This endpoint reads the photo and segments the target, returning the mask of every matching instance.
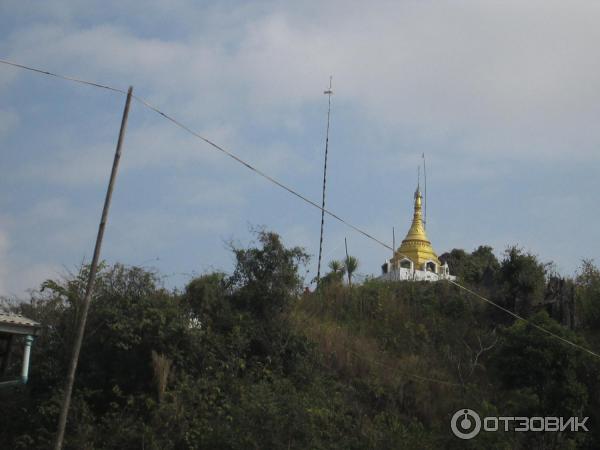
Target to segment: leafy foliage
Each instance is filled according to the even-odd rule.
[[[450,253],[445,253],[440,256],[441,260],[447,262],[453,274],[457,276],[463,281],[469,284],[480,285],[488,288],[493,286],[495,282],[500,268],[500,264],[495,256],[491,247],[487,246],[479,246],[473,253],[469,254],[461,249],[453,249]]]
[[[349,255],[345,258],[344,263],[344,267],[348,275],[348,279],[349,285],[352,285],[352,277],[359,265],[359,262],[357,258],[351,255]]]
[[[211,272],[191,280],[182,292],[163,289],[158,275],[140,268],[118,265],[101,267],[89,315],[68,424],[66,447],[70,449],[144,448],[149,449],[288,449],[493,448],[596,448],[600,442],[597,430],[581,434],[483,433],[471,442],[458,441],[449,431],[449,417],[458,409],[468,407],[487,415],[587,415],[594,424],[600,420],[600,385],[598,360],[526,323],[498,319],[494,310],[447,283],[408,282],[386,283],[371,279],[350,287],[343,284],[344,263],[331,264],[318,292],[303,293],[299,269],[308,257],[301,248],[286,248],[276,234],[260,230],[255,247],[232,249],[237,262],[232,275]],[[49,280],[19,311],[45,325],[33,348],[30,382],[25,388],[0,390],[0,400],[8,413],[0,423],[2,447],[20,449],[51,447],[72,338],[88,270],[85,266],[79,273],[62,280]],[[453,271],[472,287],[529,316],[532,323],[582,345],[598,340],[599,271],[589,262],[585,262],[575,282],[580,329],[569,330],[548,315],[544,296],[547,266],[538,262],[536,257],[512,247],[499,262],[490,247],[482,246],[470,254],[456,249],[444,255]]]
[[[583,260],[576,279],[577,283],[577,296],[578,306],[581,310],[580,316],[582,326],[596,330],[600,329],[600,270],[594,266],[593,262],[589,260]]]
[[[525,314],[529,313],[534,305],[540,303],[543,297],[547,269],[548,265],[540,263],[534,255],[524,252],[516,247],[511,247],[506,250],[504,259],[501,264],[499,275],[499,281],[503,294],[504,302],[508,308],[520,313]]]

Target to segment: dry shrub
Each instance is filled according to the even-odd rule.
[[[159,354],[152,349],[152,360],[154,376],[154,380],[156,384],[159,404],[163,400],[166,390],[169,376],[171,373],[172,361],[168,357],[163,354]]]

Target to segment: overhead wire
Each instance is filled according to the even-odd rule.
[[[170,115],[164,112],[144,99],[132,94],[132,98],[147,108],[153,111],[185,131],[206,143],[267,180],[307,203],[327,214],[360,234],[390,250],[395,251],[393,247],[380,240],[313,201],[247,162],[235,154],[198,133]],[[507,309],[464,286],[452,280],[447,280],[452,284],[491,305],[551,336],[600,359],[600,354],[560,336]],[[126,95],[127,91],[111,86],[91,81],[67,76],[2,59],[0,59],[0,63],[45,75],[69,81],[117,92]],[[406,256],[398,253],[399,256]]]
[[[600,354],[594,352],[576,343],[564,338],[561,336],[541,326],[498,304],[486,298],[472,290],[452,280],[447,280],[452,284],[476,297],[489,304],[501,310],[517,319],[525,322],[537,329],[578,349],[586,352],[596,357],[600,358]]]
[[[368,238],[393,251],[392,247],[361,229],[357,227],[340,217],[336,214],[320,206],[315,202],[311,200],[262,171],[221,146],[201,135],[171,116],[137,95],[133,94],[132,98],[154,112],[160,115],[182,129],[208,144],[264,178],[307,203],[324,212],[349,227]],[[99,83],[62,75],[48,71],[0,59],[0,63],[69,81],[80,83],[121,93],[126,94],[125,90]]]
[[[108,85],[102,84],[95,82],[62,75],[48,71],[24,65],[13,62],[8,60],[0,59],[0,63],[7,65],[50,76],[65,80],[108,90],[124,94],[126,95],[127,91],[123,89],[116,88]]]
[[[233,153],[193,130],[168,114],[162,111],[144,99],[133,94],[134,99],[163,117],[182,129],[203,141],[246,167],[252,171],[307,203],[324,212],[330,216],[368,238],[393,251],[392,247],[363,230],[354,225],[327,209],[320,206],[314,201],[301,194],[292,188],[287,186],[281,182],[245,161]]]

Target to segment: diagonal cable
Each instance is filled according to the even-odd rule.
[[[182,129],[208,144],[269,181],[316,208],[320,210],[359,233],[389,250],[396,251],[392,247],[332,212],[322,207],[313,201],[245,161],[236,155],[201,135],[140,97],[132,95],[134,99],[163,117]],[[560,336],[503,307],[489,299],[454,281],[448,279],[447,281],[470,294],[520,320],[524,321],[543,332],[568,344],[600,359],[600,355],[578,344]],[[90,81],[67,76],[1,59],[0,63],[18,68],[61,79],[121,93],[128,94],[125,90]],[[397,253],[400,257],[406,255]]]
[[[9,61],[0,58],[0,63],[7,65],[50,76],[65,80],[100,88],[105,89],[112,91],[121,93],[126,95],[128,91],[95,82],[94,82],[76,78],[58,74],[44,70],[27,66]]]
[[[163,117],[182,129],[213,147],[264,178],[287,191],[298,198],[320,210],[368,238],[378,243],[388,249],[393,250],[391,246],[376,238],[367,232],[350,223],[334,213],[325,208],[323,208],[315,202],[291,188],[247,162],[228,150],[201,135],[171,116],[165,113],[142,98],[133,95],[134,99]]]

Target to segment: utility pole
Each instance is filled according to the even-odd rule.
[[[326,133],[325,154],[324,165],[323,180],[322,203],[321,211],[322,215],[321,219],[320,238],[319,251],[317,275],[317,288],[319,287],[320,281],[320,275],[322,252],[324,223],[325,205],[326,183],[327,164],[328,148],[329,135],[330,123],[331,101],[331,95],[333,94],[332,87],[332,77],[330,77],[329,89],[325,90],[323,94],[328,95],[328,105],[327,124]]]
[[[63,445],[64,437],[75,377],[80,351],[84,334],[90,302],[95,280],[103,237],[111,201],[114,184],[117,174],[121,154],[121,150],[128,118],[129,111],[133,88],[129,86],[117,144],[112,168],[96,240],[93,257],[87,282],[85,294],[82,304],[81,316],[79,320],[76,337],[74,342],[60,414],[58,427],[55,444],[55,450],[61,450]]]
[[[346,270],[348,277],[348,282],[350,287],[352,286],[351,281],[351,275],[349,271],[348,270],[348,265],[349,259],[347,243],[347,238],[345,237],[345,244],[346,262]]]

